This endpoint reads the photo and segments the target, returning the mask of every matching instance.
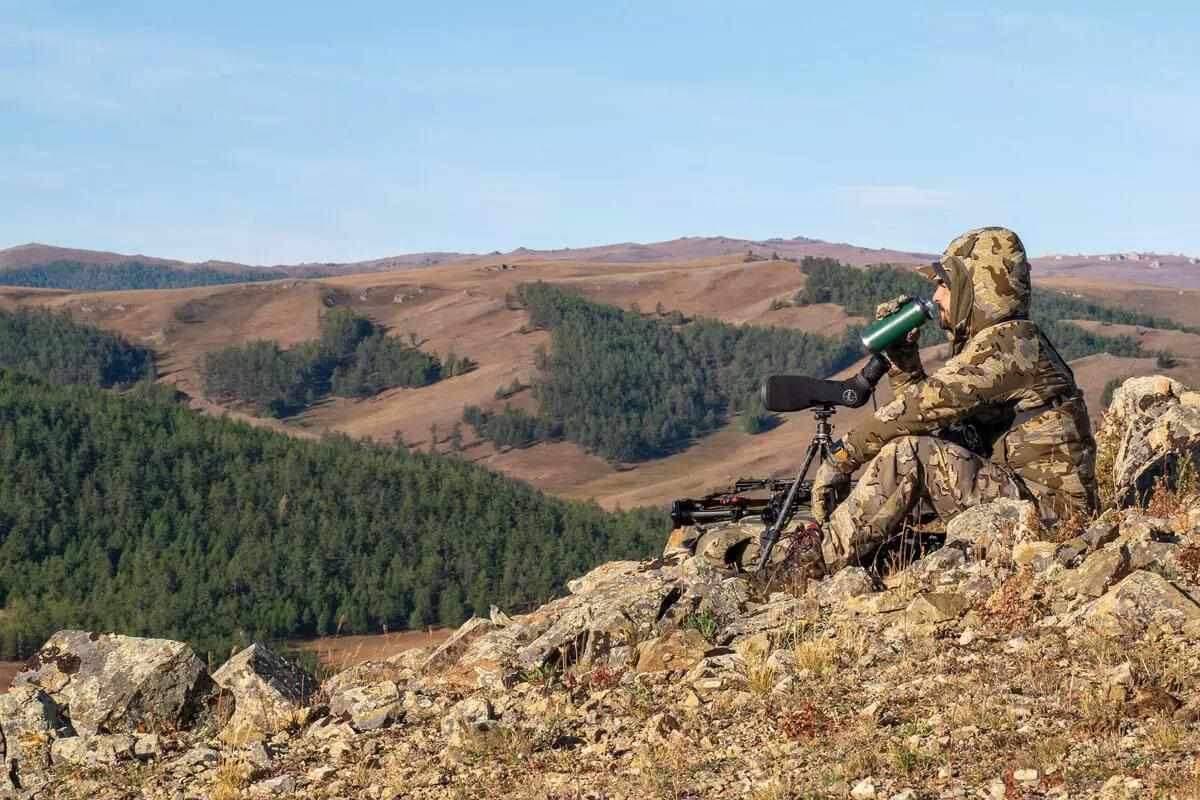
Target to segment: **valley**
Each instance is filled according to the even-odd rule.
[[[728,323],[780,327],[834,336],[860,320],[833,303],[793,307],[791,300],[806,278],[791,260],[748,260],[740,247],[737,255],[643,263],[546,259],[479,261],[340,276],[182,289],[87,293],[22,289],[0,289],[0,305],[39,306],[66,312],[78,321],[117,332],[157,353],[160,379],[188,395],[192,407],[311,439],[331,430],[383,442],[402,440],[408,447],[428,451],[435,425],[440,452],[449,450],[448,438],[467,404],[494,411],[508,404],[533,412],[537,407],[528,390],[497,400],[497,390],[534,379],[537,350],[550,347],[550,333],[528,329],[528,314],[509,299],[520,283],[539,281],[555,283],[595,301],[655,315],[657,310],[714,318]],[[328,398],[287,420],[263,419],[205,401],[201,366],[206,352],[255,339],[274,339],[286,348],[316,337],[322,312],[334,307],[346,307],[442,358],[451,352],[477,360],[478,369],[418,389],[392,389],[366,399]],[[464,426],[461,458],[521,479],[549,493],[571,499],[594,500],[607,509],[667,504],[672,498],[714,490],[743,475],[785,475],[794,470],[811,433],[811,418],[802,413],[786,415],[776,428],[754,436],[742,433],[735,419],[681,453],[637,464],[611,464],[565,440],[500,451]],[[1042,279],[1035,271],[1035,286],[1164,317],[1186,325],[1200,325],[1200,291],[1118,283],[1081,277],[1078,269]],[[1165,351],[1173,355],[1170,368],[1158,370],[1191,384],[1200,376],[1196,334],[1084,321],[1085,328],[1106,336],[1131,335],[1148,351]],[[1077,360],[1077,375],[1096,418],[1104,388],[1110,380],[1156,369],[1154,359],[1099,355]],[[846,430],[871,409],[840,410],[836,430]],[[926,348],[928,366],[947,348]]]

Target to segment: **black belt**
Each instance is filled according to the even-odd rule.
[[[1010,428],[1015,428],[1037,417],[1046,412],[1059,407],[1082,396],[1078,394],[1058,396],[1038,406],[1021,411],[1016,412],[1015,416]]]

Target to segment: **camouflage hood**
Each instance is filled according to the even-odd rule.
[[[1030,269],[1023,244],[1013,231],[998,227],[987,227],[970,231],[954,239],[944,252],[940,263],[950,280],[951,334],[956,350],[979,331],[1006,320],[1027,318],[1030,304]]]

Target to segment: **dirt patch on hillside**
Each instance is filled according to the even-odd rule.
[[[0,661],[0,693],[6,692],[11,685],[13,679],[17,674],[23,670],[25,662],[21,661]]]
[[[1077,297],[1086,297],[1108,305],[1138,312],[1171,319],[1180,324],[1200,327],[1200,290],[1177,289],[1156,287],[1133,283],[1109,282],[1080,277],[1064,277],[1040,278],[1034,275],[1034,286],[1062,291]]]
[[[405,631],[387,634],[338,636],[322,637],[317,639],[288,643],[289,647],[298,650],[315,652],[323,665],[339,671],[363,662],[384,660],[411,649],[434,646],[441,643],[453,633],[453,629],[431,629],[426,631]]]

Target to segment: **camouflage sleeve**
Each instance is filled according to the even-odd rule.
[[[1036,365],[1036,343],[1026,341],[1010,332],[993,330],[973,337],[964,350],[920,383],[907,385],[892,402],[878,409],[873,416],[848,433],[843,440],[846,455],[855,466],[865,463],[875,456],[885,443],[898,436],[926,434],[972,414],[985,405],[1010,400],[1027,382]]]
[[[926,376],[921,360],[919,350],[913,347],[911,350],[896,354],[886,353],[890,365],[888,373],[889,380],[894,396],[898,396],[907,388],[924,380]]]

